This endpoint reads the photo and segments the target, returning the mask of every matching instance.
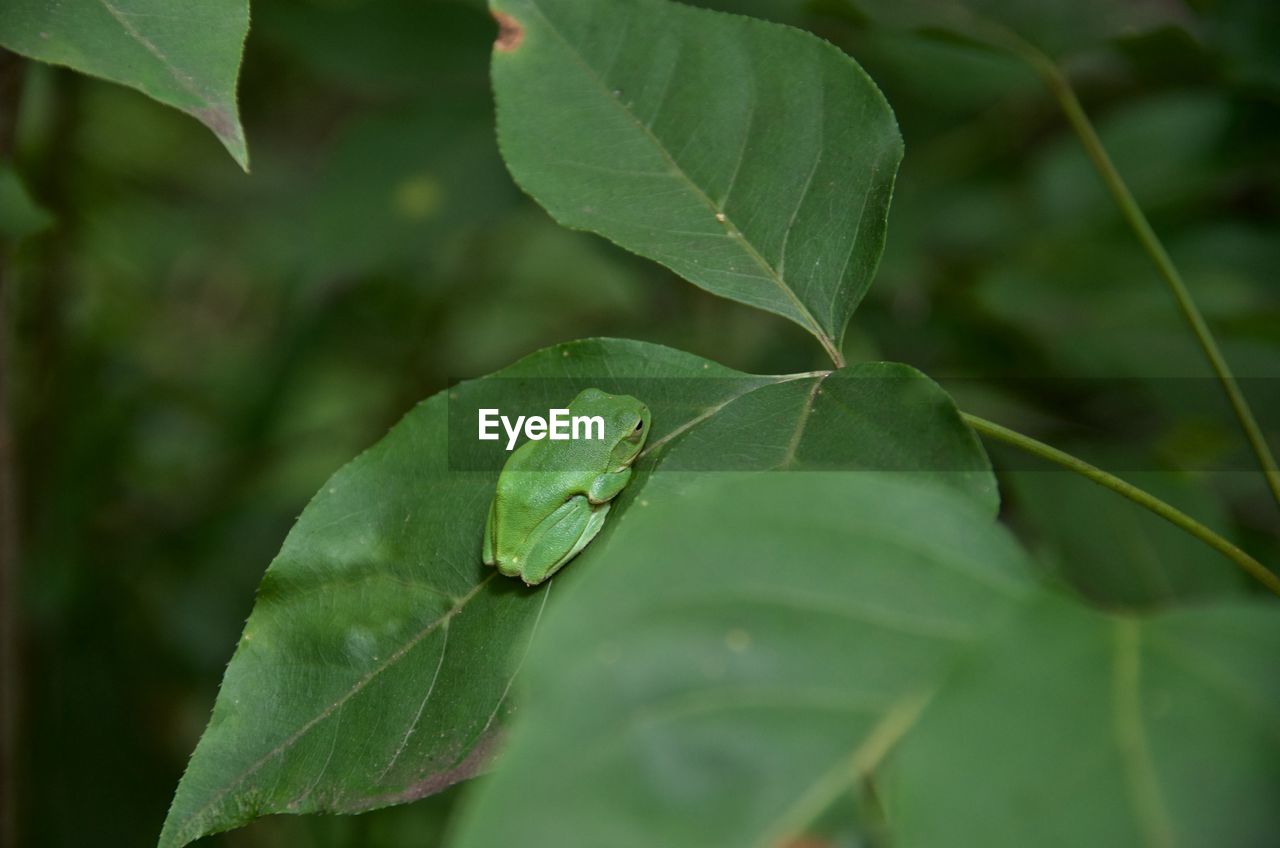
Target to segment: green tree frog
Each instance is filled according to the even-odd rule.
[[[644,445],[650,426],[649,407],[632,396],[612,395],[591,387],[579,393],[569,406],[570,415],[603,419],[603,430],[587,426],[586,438],[563,440],[530,440],[513,452],[502,469],[484,531],[483,561],[509,576],[518,576],[528,585],[537,585],[557,572],[600,532],[614,499],[632,479],[632,465]]]

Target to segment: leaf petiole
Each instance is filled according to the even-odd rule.
[[[993,438],[1059,465],[1123,496],[1182,529],[1230,559],[1244,571],[1276,595],[1280,597],[1280,577],[1242,549],[1168,503],[1141,489],[1081,459],[1028,436],[972,414],[961,412],[962,419],[976,431],[986,437]]]

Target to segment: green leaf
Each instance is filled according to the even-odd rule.
[[[594,570],[608,570],[625,549],[609,541],[631,514],[676,498],[680,487],[717,467],[757,469],[845,467],[904,470],[969,503],[972,515],[992,516],[996,493],[985,455],[942,391],[921,374],[898,364],[869,364],[837,372],[765,377],[746,375],[682,352],[635,342],[596,339],[549,348],[487,378],[461,384],[420,404],[379,443],[337,473],[306,508],[263,580],[254,609],[225,675],[212,718],[177,791],[160,842],[173,847],[273,812],[351,812],[408,801],[437,791],[482,767],[511,708],[512,673],[549,596]],[[480,562],[481,535],[498,468],[507,455],[501,444],[476,440],[476,409],[497,406],[505,415],[543,413],[591,385],[644,398],[653,412],[653,428],[647,453],[601,535],[568,569],[536,591],[499,576]]]
[[[1032,605],[935,699],[895,756],[888,780],[887,805],[901,844],[915,846],[980,846],[992,848],[1056,845],[1242,846],[1272,844],[1280,821],[1280,689],[1280,615],[1274,605],[1224,604],[1146,618],[1106,616],[1053,597]]]
[[[903,145],[890,106],[859,66],[833,46],[796,29],[658,0],[495,0],[491,5],[503,28],[492,60],[500,147],[515,180],[564,225],[596,232],[635,252],[655,260],[710,292],[785,316],[818,337],[836,362],[847,322],[872,281],[883,248],[888,207]]]
[[[962,496],[894,474],[714,475],[686,493],[631,517],[613,539],[611,568],[595,571],[566,592],[528,659],[524,703],[497,771],[479,786],[464,813],[458,848],[520,844],[532,848],[569,845],[650,846],[658,833],[664,845],[771,846],[787,844],[832,802],[860,786],[962,656],[1036,592],[1026,560],[1010,538]]]
[[[249,22],[248,0],[63,0],[54,4],[44,0],[6,0],[4,15],[0,16],[0,45],[31,58],[60,65],[130,86],[165,104],[192,115],[212,130],[237,162],[247,170],[248,154],[236,104],[236,81]]]
[[[867,834],[884,827],[893,844],[910,846],[1147,845],[1263,845],[1280,825],[1280,667],[1280,615],[1274,606],[1225,605],[1146,618],[1104,615],[1036,586],[1030,564],[1008,535],[953,492],[890,475],[829,473],[714,477],[628,519],[610,543],[614,561],[564,590],[526,664],[524,702],[496,772],[474,788],[460,823],[457,848],[651,845],[746,846],[781,846],[814,835],[825,811],[861,798],[860,808],[842,810]]]

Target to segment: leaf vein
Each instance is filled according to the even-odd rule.
[[[693,196],[703,204],[713,216],[725,216],[718,206],[675,160],[665,145],[638,117],[632,110],[613,96],[607,83],[561,31],[535,0],[529,4],[544,21],[552,34],[562,43],[569,54],[598,85],[606,97],[617,106],[647,138],[675,175],[679,176]],[[745,254],[765,272],[765,279],[773,283],[789,302],[796,313],[795,317],[830,350],[835,351],[834,343],[794,291],[789,287],[776,270],[755,248],[744,236],[737,240]],[[726,217],[723,222],[732,227],[732,222]]]

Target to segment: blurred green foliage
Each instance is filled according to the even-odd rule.
[[[13,164],[32,202],[0,171],[0,214],[53,225],[9,248],[6,299],[20,489],[22,676],[21,842],[31,845],[143,845],[154,839],[186,759],[199,735],[261,574],[300,509],[330,472],[375,440],[415,402],[458,378],[484,374],[546,343],[609,334],[670,344],[744,370],[776,372],[822,366],[822,350],[788,322],[711,296],[599,239],[561,229],[512,186],[494,145],[487,55],[495,28],[478,2],[399,0],[262,0],[255,4],[239,95],[255,167],[246,177],[199,124],[121,87],[30,64],[19,107]],[[1188,398],[1177,380],[1208,375],[1162,284],[1129,235],[1047,93],[1018,61],[967,45],[874,27],[853,3],[726,1],[711,4],[807,26],[852,54],[880,84],[897,113],[908,148],[890,217],[887,256],[846,340],[847,358],[906,361],[951,386],[962,407],[1147,473],[1157,487],[1198,489],[1185,505],[1275,567],[1278,562],[1276,517],[1224,401],[1200,387]],[[1223,346],[1273,437],[1280,418],[1280,346],[1280,29],[1270,0],[1202,0],[1192,33],[1165,27],[1076,56],[1070,67],[1112,153],[1187,276]],[[1229,564],[1186,551],[1150,516],[1116,518],[1114,497],[1046,475],[1007,488],[1005,511],[1064,582],[1105,604],[1130,605],[1239,589],[1237,581],[1195,573]],[[424,802],[354,818],[275,818],[208,841],[210,845],[434,845],[456,791]],[[1177,590],[1152,590],[1133,578],[1135,551],[1180,551]],[[1127,429],[1133,411],[1160,410],[1158,430],[1135,440]],[[1078,545],[1089,547],[1088,574],[1065,567]]]

